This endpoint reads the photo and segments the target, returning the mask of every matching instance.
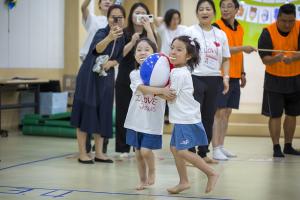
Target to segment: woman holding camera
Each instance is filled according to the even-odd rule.
[[[123,53],[124,58],[121,62],[119,66],[119,70],[116,82],[116,152],[123,153],[119,156],[124,157],[128,156],[130,150],[130,146],[126,144],[126,129],[124,128],[124,124],[130,101],[132,96],[132,92],[130,88],[130,81],[129,74],[134,68],[135,63],[134,52],[133,48],[139,38],[146,37],[156,44],[156,37],[149,19],[146,15],[150,14],[148,7],[142,3],[135,3],[131,8],[129,13],[127,27],[124,29],[125,41],[126,44],[124,48]],[[140,15],[144,15],[143,17]]]
[[[79,149],[79,162],[85,164],[92,164],[95,162],[111,163],[114,162],[102,153],[103,138],[112,138],[112,113],[114,84],[114,66],[118,65],[122,58],[122,51],[125,44],[123,32],[124,21],[125,15],[125,11],[123,7],[119,5],[112,5],[108,10],[107,16],[108,20],[108,26],[105,28],[97,31],[92,42],[88,53],[78,73],[71,117],[71,124],[77,128],[77,138]],[[94,133],[96,155],[93,162],[86,152],[85,142],[87,134]],[[108,75],[104,76],[92,71],[98,57],[103,55],[109,55],[109,60],[105,63],[103,63],[102,67]]]
[[[102,15],[98,16],[97,16],[91,11],[88,8],[91,2],[91,0],[84,0],[81,6],[82,18],[82,23],[87,33],[88,34],[83,46],[80,50],[80,58],[82,62],[85,58],[89,50],[92,41],[94,37],[96,32],[100,29],[104,28],[108,25],[107,16],[107,12],[109,8],[113,3],[113,0],[99,0],[98,3],[98,7]],[[92,151],[92,147],[91,143],[92,135],[87,135],[86,145],[86,149],[88,153]],[[104,137],[103,149],[103,153],[107,152],[108,139]],[[93,146],[94,150],[95,146]]]

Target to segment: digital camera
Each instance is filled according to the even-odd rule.
[[[148,15],[141,14],[137,15],[136,14],[137,21],[139,24],[142,20],[142,18],[147,19],[148,19],[150,23],[153,23],[154,19],[153,15],[152,14]]]

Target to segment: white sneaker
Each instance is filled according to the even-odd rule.
[[[223,153],[220,148],[221,147],[217,147],[213,149],[213,158],[216,160],[224,160],[222,161],[228,160],[228,157],[225,155]]]
[[[231,157],[236,157],[238,156],[233,153],[227,150],[223,147],[220,147],[220,149],[224,155],[230,158],[230,157],[233,158]]]
[[[129,154],[125,152],[120,154],[120,158],[128,158],[129,156]]]

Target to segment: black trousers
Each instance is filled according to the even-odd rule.
[[[211,141],[212,137],[212,130],[214,121],[214,117],[217,107],[217,95],[219,90],[223,83],[222,82],[222,77],[220,76],[198,76],[192,75],[194,90],[194,97],[200,104],[201,108],[201,112],[202,122],[206,132],[208,140],[208,145],[202,146],[198,146],[198,150],[197,154],[201,156],[202,157],[206,157],[208,152],[209,152],[209,148],[208,147]],[[194,148],[189,149],[189,150],[195,153],[196,153],[196,149]]]
[[[130,146],[126,144],[126,129],[124,128],[124,124],[128,110],[130,102],[132,95],[132,90],[131,90],[129,85],[117,83],[115,88],[116,90],[116,141],[115,147],[116,152],[125,153],[129,153],[130,151]]]

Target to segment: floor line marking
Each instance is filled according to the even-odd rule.
[[[75,154],[73,153],[69,153],[67,154],[56,156],[51,157],[37,160],[33,161],[26,162],[18,164],[5,167],[1,168],[0,167],[0,171],[3,170],[9,169],[17,167],[31,164],[35,163],[42,162],[55,159],[64,157],[69,156]]]
[[[134,196],[147,196],[160,197],[175,198],[194,199],[200,199],[219,200],[232,200],[229,198],[222,198],[208,197],[190,196],[174,195],[154,194],[146,194],[136,193],[116,192],[111,192],[97,191],[85,190],[69,189],[65,189],[49,188],[35,187],[37,188],[31,187],[24,187],[4,186],[0,186],[0,188],[20,189],[28,189],[28,191],[38,190],[42,190],[61,191],[68,191],[64,194],[69,194],[73,192],[85,193],[96,194],[115,195]],[[6,194],[19,194],[17,193],[10,193],[0,192],[1,195],[1,193]],[[58,197],[62,197],[64,196],[60,196]]]

